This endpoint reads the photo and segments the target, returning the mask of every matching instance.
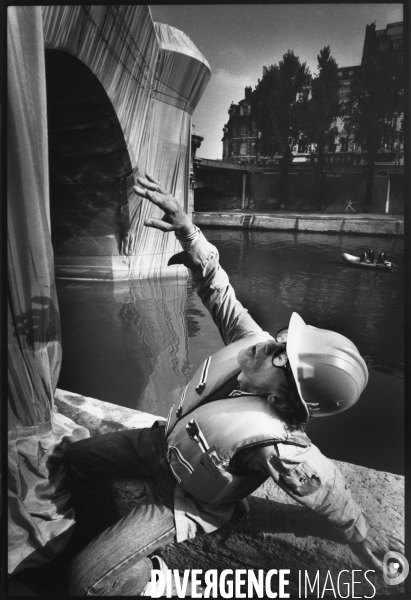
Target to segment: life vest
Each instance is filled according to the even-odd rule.
[[[290,431],[280,416],[264,397],[247,395],[235,397],[221,397],[220,392],[228,382],[235,382],[240,370],[237,360],[238,351],[270,338],[267,332],[260,332],[246,337],[224,348],[206,360],[200,367],[184,391],[179,401],[170,411],[166,426],[166,434],[168,447],[167,460],[176,479],[186,491],[199,500],[213,504],[243,499],[261,485],[267,477],[263,472],[254,472],[243,474],[233,471],[233,460],[236,454],[243,449],[281,442],[306,447],[311,443],[306,435],[298,431]]]

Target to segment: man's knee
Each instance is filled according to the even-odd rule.
[[[71,478],[77,478],[81,474],[82,470],[82,465],[84,461],[85,454],[84,449],[85,444],[83,443],[89,441],[87,439],[74,442],[68,446],[64,452],[63,457],[63,463],[66,471]]]

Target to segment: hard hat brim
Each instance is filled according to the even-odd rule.
[[[308,416],[320,417],[332,415],[343,411],[354,405],[358,400],[368,381],[368,372],[366,364],[353,342],[341,334],[307,325],[297,313],[293,313],[289,322],[287,342],[287,353],[291,369],[299,396]],[[315,402],[318,407],[311,416],[308,406],[309,402]]]
[[[308,417],[311,416],[308,406],[302,396],[301,385],[298,379],[297,367],[298,361],[298,351],[299,343],[306,327],[306,324],[297,312],[293,312],[288,326],[287,347],[287,354],[300,399]]]

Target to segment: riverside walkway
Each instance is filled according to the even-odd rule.
[[[231,210],[194,211],[192,217],[195,224],[199,226],[226,227],[239,227],[243,228],[291,231],[357,234],[366,235],[381,235],[404,236],[404,215],[358,213],[348,212],[334,213],[284,211],[266,212],[247,209],[233,209]]]

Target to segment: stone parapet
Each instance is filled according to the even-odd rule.
[[[200,227],[245,227],[253,229],[261,229],[290,231],[357,234],[366,235],[379,235],[404,236],[404,218],[380,215],[365,216],[361,215],[355,216],[342,215],[300,214],[293,213],[285,214],[266,214],[251,212],[213,212],[193,212],[193,222]]]
[[[220,572],[224,569],[289,569],[287,591],[299,597],[306,597],[304,582],[308,579],[315,590],[306,592],[312,597],[372,597],[376,594],[389,595],[403,593],[403,587],[387,585],[381,577],[370,571],[365,578],[366,569],[349,545],[339,542],[334,532],[314,513],[296,503],[269,479],[249,497],[250,519],[246,522],[232,522],[212,534],[179,544],[171,544],[161,551],[170,569],[215,569]],[[404,492],[404,477],[334,460],[342,472],[354,496],[375,525],[403,538]],[[91,436],[129,428],[151,426],[159,417],[57,389],[55,397],[56,409],[90,430]],[[115,505],[120,515],[125,514],[144,497],[153,482],[137,480],[113,480],[112,486]],[[274,589],[275,577],[272,581]]]

